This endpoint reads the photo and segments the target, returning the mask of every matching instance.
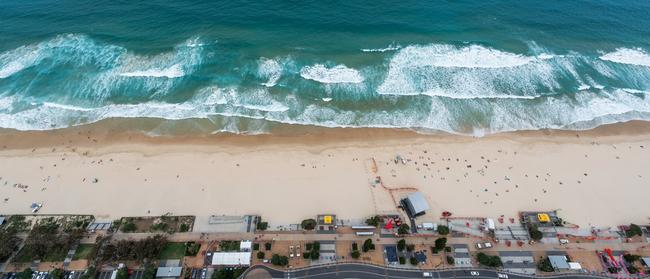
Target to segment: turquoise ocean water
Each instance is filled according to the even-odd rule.
[[[455,1],[106,1],[0,0],[0,127],[24,130],[47,130],[91,123],[110,118],[164,118],[166,127],[197,122],[199,132],[272,133],[278,125],[309,125],[327,127],[386,127],[409,128],[424,132],[445,132],[473,135],[546,128],[583,129],[629,120],[650,120],[650,1],[607,0],[577,1]]]

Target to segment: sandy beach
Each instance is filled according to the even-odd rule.
[[[582,226],[608,227],[632,222],[647,223],[650,216],[650,205],[647,201],[650,164],[650,124],[641,122],[611,125],[584,132],[562,131],[546,131],[507,133],[478,138],[444,135],[421,135],[408,131],[381,129],[323,129],[304,135],[260,135],[256,136],[226,135],[181,137],[150,137],[134,132],[114,132],[111,127],[119,126],[119,121],[45,132],[1,131],[0,138],[0,214],[28,214],[31,202],[43,202],[42,214],[94,214],[99,219],[114,219],[124,216],[162,215],[166,213],[205,216],[216,214],[224,215],[259,214],[273,226],[295,223],[322,213],[333,213],[343,220],[361,220],[373,214],[397,211],[393,201],[415,189],[424,192],[432,208],[421,220],[437,220],[442,211],[450,211],[456,216],[515,217],[520,210],[557,210],[566,221]],[[373,184],[376,175],[381,177],[385,187]],[[396,162],[397,154],[405,160]]]

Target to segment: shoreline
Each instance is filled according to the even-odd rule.
[[[322,213],[337,214],[340,220],[358,222],[373,214],[396,211],[392,194],[371,185],[374,175],[369,172],[371,159],[376,161],[379,175],[388,187],[416,187],[425,194],[432,209],[421,221],[436,221],[442,211],[449,210],[457,216],[513,217],[521,210],[561,210],[560,215],[570,222],[584,226],[605,227],[647,221],[650,206],[641,198],[650,193],[645,175],[650,166],[650,123],[639,121],[603,126],[589,131],[569,131],[547,130],[496,134],[478,138],[450,135],[422,135],[412,131],[384,129],[308,129],[309,133],[288,135],[212,135],[177,137],[164,136],[152,137],[135,132],[116,132],[121,122],[117,121],[53,131],[14,132],[5,130],[0,132],[0,161],[5,165],[0,172],[0,212],[7,214],[26,214],[32,201],[44,202],[42,214],[90,214],[109,219],[127,216],[153,216],[168,213],[200,216],[257,214],[275,226],[295,223]],[[405,165],[392,163],[397,154],[409,161]],[[29,186],[22,190],[14,184]],[[396,190],[397,197],[407,193]]]
[[[480,136],[460,135],[441,132],[428,134],[409,129],[379,128],[335,128],[295,125],[286,125],[280,129],[279,133],[261,134],[241,134],[222,132],[214,134],[194,133],[187,135],[153,135],[133,128],[134,124],[146,123],[146,128],[159,124],[160,119],[147,119],[116,118],[99,121],[95,123],[52,130],[36,130],[24,131],[0,128],[1,151],[75,145],[81,147],[95,148],[110,145],[151,144],[170,147],[176,145],[234,146],[243,147],[266,145],[303,145],[324,144],[336,146],[346,146],[341,142],[370,142],[374,143],[407,139],[430,142],[464,142],[486,140],[515,140],[521,142],[584,142],[583,138],[596,138],[616,142],[622,138],[643,138],[650,135],[650,121],[635,120],[621,123],[607,124],[588,130],[568,130],[548,129],[502,132]]]

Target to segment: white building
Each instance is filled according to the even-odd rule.
[[[214,252],[212,255],[212,265],[219,266],[249,266],[251,263],[251,252]]]

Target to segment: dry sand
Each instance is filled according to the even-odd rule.
[[[650,124],[638,122],[608,126],[585,132],[547,131],[503,134],[479,138],[452,136],[425,136],[406,131],[361,129],[326,129],[306,135],[256,136],[147,137],[136,133],[111,133],[105,123],[49,132],[26,132],[4,131],[0,135],[0,214],[28,214],[31,202],[43,202],[42,214],[94,214],[100,219],[113,219],[123,216],[160,215],[166,213],[204,216],[216,214],[259,214],[274,226],[294,223],[321,213],[334,213],[342,220],[360,220],[372,214],[397,211],[390,192],[380,186],[373,186],[373,158],[386,188],[413,187],[425,193],[432,208],[422,220],[437,220],[441,212],[447,210],[459,216],[515,217],[520,210],[557,210],[564,219],[577,225],[603,227],[629,223],[649,223],[650,206],[646,199],[650,194]],[[410,190],[395,191],[391,194],[397,199]],[[398,153],[407,163],[393,162]]]

